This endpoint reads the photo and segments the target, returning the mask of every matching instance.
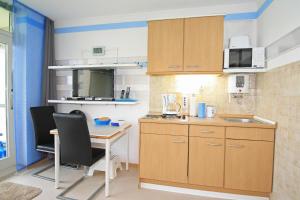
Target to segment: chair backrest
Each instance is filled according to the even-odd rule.
[[[61,161],[66,163],[77,164],[88,166],[92,165],[92,151],[91,144],[88,127],[86,121],[82,115],[75,114],[55,113],[53,115],[59,133],[60,145]]]
[[[70,114],[75,114],[82,115],[85,120],[87,119],[86,116],[83,111],[79,110],[74,110],[70,111]]]
[[[54,122],[53,115],[54,111],[55,113],[55,108],[52,106],[43,106],[39,107],[31,107],[30,110],[33,122],[35,135],[36,141],[36,145],[54,144],[54,136],[50,134],[50,130],[55,129],[56,129],[55,120]]]

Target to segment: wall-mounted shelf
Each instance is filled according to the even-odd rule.
[[[226,73],[262,73],[267,71],[267,69],[265,68],[255,68],[257,69],[249,68],[231,68],[229,69],[223,69],[223,72]]]
[[[139,103],[137,102],[127,102],[111,101],[88,101],[66,100],[48,100],[48,103],[57,104],[69,104],[86,105],[134,105]]]
[[[126,69],[130,69],[139,68],[143,67],[139,64],[137,63],[122,63],[124,64],[117,63],[114,63],[110,64],[95,64],[77,65],[70,65],[52,66],[48,66],[48,69],[58,70],[71,69],[102,69],[109,68]]]

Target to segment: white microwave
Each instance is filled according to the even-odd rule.
[[[245,48],[225,49],[224,52],[224,69],[233,68],[264,68],[265,66],[265,48],[263,47],[259,47],[255,48]]]

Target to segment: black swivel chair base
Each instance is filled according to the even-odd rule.
[[[67,193],[73,188],[85,179],[86,176],[83,176],[71,185],[65,189],[65,190],[56,197],[57,199],[66,200],[78,200],[73,198],[63,196]],[[105,181],[101,186],[96,189],[86,200],[91,200],[105,185]]]

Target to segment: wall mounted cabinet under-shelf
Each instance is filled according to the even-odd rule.
[[[223,72],[226,73],[263,73],[267,71],[267,69],[265,68],[231,68],[227,69],[223,69]]]
[[[116,68],[117,69],[130,69],[139,68],[143,67],[139,64],[137,63],[127,63],[121,64],[117,63],[114,63],[110,64],[94,64],[88,65],[90,64],[82,65],[70,65],[52,66],[48,66],[48,69],[58,70],[75,69],[105,69],[107,68],[112,69]]]
[[[69,104],[86,105],[135,105],[139,103],[137,102],[127,102],[111,101],[87,101],[71,100],[48,100],[48,103],[55,104]]]

